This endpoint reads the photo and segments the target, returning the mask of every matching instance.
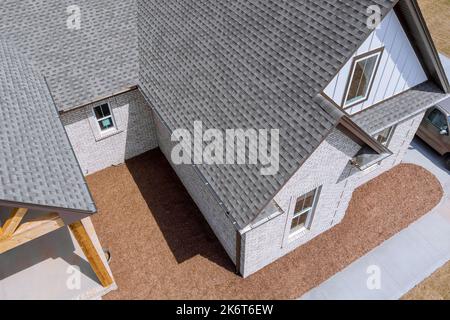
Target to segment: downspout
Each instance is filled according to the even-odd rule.
[[[236,253],[235,262],[236,270],[236,274],[242,276],[241,270],[241,266],[242,248],[242,234],[238,231],[236,231]]]

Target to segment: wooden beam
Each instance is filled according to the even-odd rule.
[[[68,225],[73,234],[83,251],[91,266],[93,270],[96,274],[99,280],[103,287],[107,287],[113,284],[113,280],[100,256],[97,251],[90,237],[81,221]]]
[[[11,237],[19,226],[23,218],[28,211],[28,209],[24,208],[14,208],[9,218],[7,219],[2,228],[2,232],[0,236],[0,240],[2,240]]]
[[[64,226],[64,223],[57,213],[51,213],[50,214],[44,215],[21,224],[13,235],[7,238],[0,240],[0,254],[10,250],[28,242],[58,229]]]

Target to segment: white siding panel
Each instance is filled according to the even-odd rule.
[[[384,51],[382,56],[380,62],[369,97],[366,101],[346,110],[349,114],[354,114],[411,88],[427,80],[426,75],[404,30],[394,11],[391,11],[382,22],[378,28],[370,35],[353,56],[340,71],[324,91],[336,104],[341,105],[343,101],[346,87],[350,74],[353,58],[362,54],[384,47]]]
[[[372,33],[364,42],[358,50],[356,54],[356,55],[360,55],[365,53],[371,50],[371,44],[375,33]]]
[[[324,93],[329,97],[334,97],[335,92],[339,75],[335,77],[334,77],[331,83],[325,88]]]
[[[351,63],[347,63],[341,70],[339,74],[337,75],[338,79],[338,80],[333,98],[334,101],[340,106],[344,98],[344,93],[347,82],[348,74],[350,73]]]

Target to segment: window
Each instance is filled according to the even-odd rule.
[[[104,132],[114,128],[114,123],[110,108],[108,104],[103,104],[103,105],[95,107],[93,110],[98,124],[100,128],[101,132]]]
[[[319,192],[319,188],[315,190],[310,192],[309,193],[298,198],[296,204],[294,214],[291,225],[291,229],[290,233],[292,234],[304,229],[308,229],[311,223],[311,219],[315,208],[316,200]]]
[[[375,139],[381,144],[387,147],[395,131],[395,125],[384,130],[375,136]]]
[[[382,51],[378,50],[377,52],[366,55],[364,57],[356,58],[353,64],[351,75],[345,97],[344,103],[344,107],[349,107],[356,104],[364,101],[368,98],[372,84],[374,79],[381,55]]]
[[[448,133],[448,127],[447,118],[440,110],[436,109],[435,109],[429,114],[428,118],[428,122],[429,121],[440,131],[447,131]]]

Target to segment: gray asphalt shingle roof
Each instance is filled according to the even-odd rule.
[[[409,90],[383,102],[377,105],[367,109],[353,116],[352,120],[368,133],[375,134],[380,131],[420,113],[432,106],[434,103],[447,97],[448,95],[446,94],[431,81],[429,81],[412,88]]]
[[[137,84],[138,68],[137,17],[135,0],[76,0],[47,0],[43,1],[21,0],[1,0],[0,5],[1,20],[0,27],[0,34],[22,52],[27,55],[45,76],[59,110],[66,110],[81,105],[90,103],[101,97],[108,97]],[[70,30],[67,26],[67,21],[70,16],[66,9],[73,4],[81,8],[81,30]]]
[[[250,223],[328,134],[338,121],[336,114],[328,111],[316,102],[315,98],[371,32],[367,27],[367,8],[371,5],[378,4],[384,17],[397,1],[378,0],[272,1],[226,0],[210,1],[138,0],[138,24],[140,32],[140,87],[159,114],[171,130],[183,128],[192,130],[194,120],[202,121],[205,129],[215,128],[224,130],[230,128],[267,128],[280,129],[280,170],[276,176],[262,176],[259,171],[260,166],[227,165],[197,166],[238,226],[243,227]]]
[[[195,1],[163,0],[81,0],[76,3],[81,9],[81,30],[69,30],[66,26],[68,6],[75,4],[69,0],[29,1],[5,0],[0,2],[2,17],[0,32],[11,44],[25,54],[46,77],[57,107],[61,111],[85,104],[138,84],[145,95],[171,130],[182,128],[192,130],[194,120],[202,121],[205,129],[280,129],[280,170],[276,176],[261,176],[260,165],[199,165],[198,169],[239,227],[244,227],[253,221],[273,197],[337,124],[341,114],[316,98],[371,32],[367,27],[367,7],[378,4],[384,17],[392,8],[397,0],[289,0],[283,1],[261,0],[199,0]],[[44,202],[87,210],[94,210],[88,191],[79,178],[69,144],[54,113],[48,113],[49,94],[44,92],[42,81],[26,64],[24,58],[8,59],[8,65],[0,61],[2,68],[24,72],[23,77],[16,73],[1,75],[8,78],[2,88],[6,94],[1,104],[23,106],[17,110],[2,108],[0,115],[12,124],[40,122],[36,127],[26,128],[37,135],[25,136],[30,145],[8,125],[0,130],[1,147],[17,147],[25,149],[0,165],[0,177],[8,182],[3,191],[5,197]],[[353,117],[369,132],[386,125],[389,121],[418,110],[439,95],[430,82],[401,95],[404,101],[419,101],[416,106],[407,105],[398,97]],[[30,86],[29,96],[16,90],[24,85]],[[12,50],[2,46],[3,56],[9,56]],[[44,111],[34,110],[38,101]],[[39,159],[26,164],[27,157]],[[71,181],[66,186],[62,181]]]
[[[44,78],[32,66],[17,50],[0,39],[0,194],[0,201],[67,209],[79,212],[94,213],[96,209],[60,119]]]

